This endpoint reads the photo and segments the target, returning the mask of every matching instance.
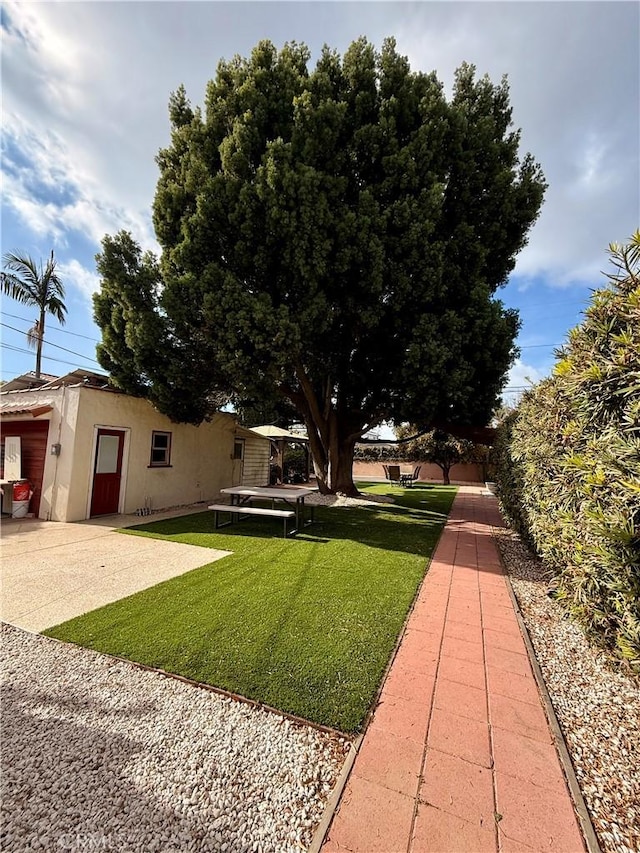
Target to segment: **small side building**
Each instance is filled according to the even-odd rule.
[[[0,392],[2,475],[6,512],[10,487],[5,474],[5,448],[19,451],[19,477],[29,480],[34,493],[28,510],[41,520],[78,521],[101,515],[159,509],[216,500],[222,488],[236,484],[269,485],[270,441],[238,425],[232,414],[221,412],[199,426],[174,423],[146,401],[114,390],[103,375],[78,370],[36,387]]]

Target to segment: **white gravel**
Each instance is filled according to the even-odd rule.
[[[289,720],[281,716],[100,654],[2,625],[2,825],[0,847],[6,853],[32,851],[161,851],[165,853],[192,851],[279,853],[304,850],[311,840],[350,745],[347,740]]]
[[[290,720],[282,716],[121,661],[2,624],[1,722],[2,818],[0,849],[5,853],[36,851],[96,851],[184,853],[188,851],[223,853],[298,853],[309,846],[351,745],[348,739]],[[310,504],[347,507],[393,502],[387,495],[352,498],[314,494],[307,499]]]
[[[360,507],[375,506],[382,503],[395,503],[394,498],[388,495],[369,495],[356,498],[342,495],[323,495],[319,493],[313,493],[305,498],[305,504],[347,508],[350,507]]]
[[[598,650],[589,643],[579,626],[567,617],[565,610],[547,595],[550,574],[540,561],[531,556],[514,533],[504,530],[495,530],[498,542],[549,693],[567,745],[579,784],[604,853],[638,853],[640,849],[640,684],[620,671]]]

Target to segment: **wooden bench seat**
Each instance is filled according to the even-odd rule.
[[[243,505],[213,504],[208,507],[208,509],[214,511],[214,524],[216,529],[233,524],[233,515],[244,516],[254,515],[275,517],[283,519],[284,529],[284,536],[286,539],[287,533],[287,524],[288,520],[296,515],[295,511],[291,510],[284,510]],[[218,514],[223,512],[228,513],[232,516],[231,520],[223,523],[219,523]]]

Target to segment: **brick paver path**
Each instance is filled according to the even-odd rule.
[[[460,488],[409,622],[322,849],[324,853],[347,851],[354,853],[477,853],[584,852],[584,844],[508,590],[490,527],[502,524],[495,499],[478,488]]]

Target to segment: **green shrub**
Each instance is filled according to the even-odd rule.
[[[455,437],[441,430],[437,429],[421,434],[418,438],[398,444],[376,445],[356,444],[354,455],[356,461],[410,463],[431,462],[439,466],[443,473],[443,482],[448,485],[450,469],[456,464],[470,462],[478,463],[482,467],[483,477],[486,481],[494,471],[492,451],[488,446],[474,443],[468,440]],[[395,430],[401,440],[419,433],[418,426],[406,424]]]
[[[472,448],[470,452],[468,461],[479,465],[481,469],[481,478],[483,482],[494,482],[496,477],[495,462],[495,454],[493,446],[479,443],[473,443]]]
[[[443,483],[448,485],[450,481],[449,473],[452,467],[457,464],[473,461],[475,446],[471,441],[454,436],[442,430],[435,429],[411,443],[414,447],[415,459],[421,459],[437,465],[441,469],[443,476]]]
[[[535,550],[535,544],[531,536],[529,524],[524,507],[524,478],[522,465],[513,457],[512,450],[513,430],[519,415],[519,411],[515,410],[498,425],[492,452],[495,478],[498,488],[498,496],[503,516],[509,525],[518,533],[530,549]]]
[[[374,462],[398,461],[400,459],[404,461],[404,451],[396,445],[378,445],[356,444],[354,454],[354,459],[359,461]]]
[[[506,516],[556,574],[554,592],[597,640],[629,661],[633,669],[640,670],[640,231],[627,247],[611,246],[611,255],[618,272],[610,277],[610,285],[594,293],[583,323],[571,331],[567,345],[560,351],[553,376],[525,395],[512,422],[506,424],[500,438],[498,490]]]
[[[307,473],[307,455],[304,448],[297,446],[289,446],[285,449],[284,460],[284,470],[283,474],[285,482],[302,482],[306,481]]]

